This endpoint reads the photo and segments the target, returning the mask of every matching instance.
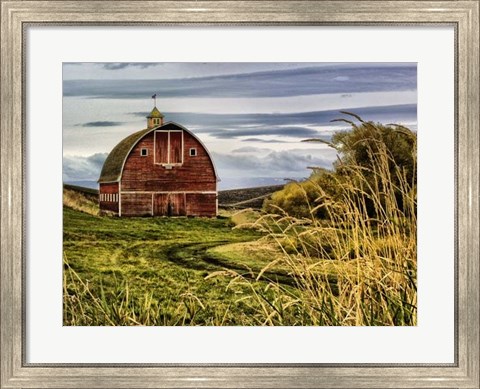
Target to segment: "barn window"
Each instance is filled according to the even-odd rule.
[[[156,164],[172,165],[177,164],[183,164],[183,131],[155,131],[155,146],[154,155]]]
[[[189,153],[190,156],[197,156],[197,149],[195,148],[190,148]]]
[[[147,156],[148,154],[148,149],[144,148],[142,148],[140,154],[142,156]]]

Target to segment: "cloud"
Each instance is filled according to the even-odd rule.
[[[270,139],[253,138],[247,138],[240,141],[245,142],[251,142],[270,143],[291,143],[291,141],[280,140]]]
[[[287,137],[296,138],[301,138],[310,137],[318,135],[318,131],[313,129],[306,128],[300,127],[272,127],[266,126],[262,127],[247,129],[219,130],[213,131],[208,131],[209,135],[218,139],[236,139],[245,136],[250,136],[267,135]]]
[[[243,147],[232,150],[232,153],[249,153],[268,150],[270,149],[264,149],[251,146],[246,146],[248,147]]]
[[[130,115],[132,115],[136,117],[145,117],[151,112],[144,111],[146,112],[130,112]]]
[[[97,153],[87,157],[75,156],[63,156],[63,180],[68,181],[97,180],[99,177],[104,162],[108,155],[108,153]]]
[[[90,122],[79,124],[76,126],[87,127],[108,127],[119,126],[123,124],[122,122],[106,121],[93,121],[95,122]]]
[[[265,155],[249,155],[248,158],[241,154],[233,154],[213,153],[213,157],[219,172],[220,178],[222,178],[222,174],[228,174],[228,172],[235,172],[235,175],[243,177],[260,177],[264,176],[275,177],[304,177],[309,175],[308,166],[316,166],[330,169],[335,158],[335,152],[331,150],[318,150],[293,150],[273,151]]]
[[[141,69],[145,69],[151,67],[159,65],[158,63],[140,62],[112,62],[110,63],[101,63],[101,64],[104,69],[111,70],[117,70],[124,69],[130,67],[136,67]]]
[[[316,66],[300,68],[214,76],[171,79],[136,80],[116,80],[112,79],[94,80],[63,80],[64,96],[84,96],[96,98],[115,98],[119,99],[146,98],[156,91],[164,98],[181,97],[283,97],[318,94],[395,91],[416,90],[417,78],[416,64],[389,66],[378,64],[359,64],[355,65]],[[160,65],[153,63],[105,63],[104,67],[111,70],[117,70],[132,66],[139,68]]]
[[[218,114],[183,112],[164,112],[167,119],[181,124],[197,133],[207,134],[218,139],[233,139],[237,138],[243,141],[258,141],[258,136],[275,136],[291,138],[318,137],[346,127],[344,122],[331,122],[332,119],[346,117],[337,110],[326,110],[324,111],[262,114]],[[417,114],[416,104],[356,108],[344,109],[359,115],[365,120],[387,123],[394,122],[398,123],[415,122]],[[286,140],[262,140],[266,143],[285,143]],[[135,116],[147,116],[145,112],[131,112]],[[321,131],[315,130],[319,127],[325,128]]]
[[[243,127],[266,126],[330,126],[335,127],[339,125],[338,123],[332,123],[331,120],[339,118],[343,116],[338,109],[332,110],[301,112],[284,113],[220,114],[201,113],[187,112],[163,112],[169,121],[174,121],[186,126],[196,126],[208,127],[212,129],[236,128]],[[398,121],[402,121],[406,118],[412,119],[416,119],[416,104],[405,104],[401,105],[381,106],[364,107],[360,108],[353,107],[342,109],[344,111],[353,112],[361,116],[364,120],[379,121],[386,119]],[[140,112],[133,112],[132,115],[139,116],[147,116],[148,113]]]

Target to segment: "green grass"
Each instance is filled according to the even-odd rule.
[[[229,279],[220,277],[206,278],[211,273],[224,269],[244,273],[246,267],[239,261],[232,261],[226,256],[209,251],[214,248],[228,244],[257,240],[260,234],[250,229],[232,229],[233,225],[227,218],[209,219],[193,218],[112,218],[92,215],[64,207],[64,325],[224,325],[247,324],[248,308],[238,300],[238,290],[228,289]],[[255,268],[262,268],[261,257]]]

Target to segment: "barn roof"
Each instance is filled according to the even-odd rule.
[[[133,148],[144,136],[153,131],[163,127],[169,127],[173,126],[181,129],[192,135],[196,139],[198,140],[205,149],[211,160],[217,181],[219,180],[213,160],[208,150],[200,139],[199,139],[190,131],[184,127],[174,122],[168,122],[163,125],[148,129],[144,129],[134,133],[125,138],[113,148],[105,160],[98,182],[116,182],[120,180],[122,173],[124,164],[130,152]]]
[[[165,116],[157,109],[156,105],[152,110],[150,114],[146,117],[149,118],[162,118]]]
[[[123,167],[124,162],[130,151],[137,142],[146,134],[152,130],[150,129],[145,129],[134,133],[125,138],[112,149],[104,163],[98,182],[113,182],[119,180]]]

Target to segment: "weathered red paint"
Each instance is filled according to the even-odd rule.
[[[118,188],[119,186],[117,182],[112,183],[100,183],[100,189],[99,194],[100,192],[99,201],[100,209],[103,211],[107,211],[115,213],[118,213],[119,210],[118,205],[119,207],[118,200],[114,201],[113,195],[118,195],[119,191]]]
[[[100,202],[101,210],[114,212],[121,216],[205,216],[209,217],[216,216],[217,210],[217,176],[210,156],[205,148],[194,135],[179,126],[172,123],[153,129],[145,135],[133,146],[125,160],[119,182],[111,183],[100,183],[100,194],[113,193],[119,193],[118,200],[114,205],[109,202]],[[196,149],[195,155],[191,157],[190,152],[192,148]],[[142,150],[146,150],[146,155],[142,155]]]

